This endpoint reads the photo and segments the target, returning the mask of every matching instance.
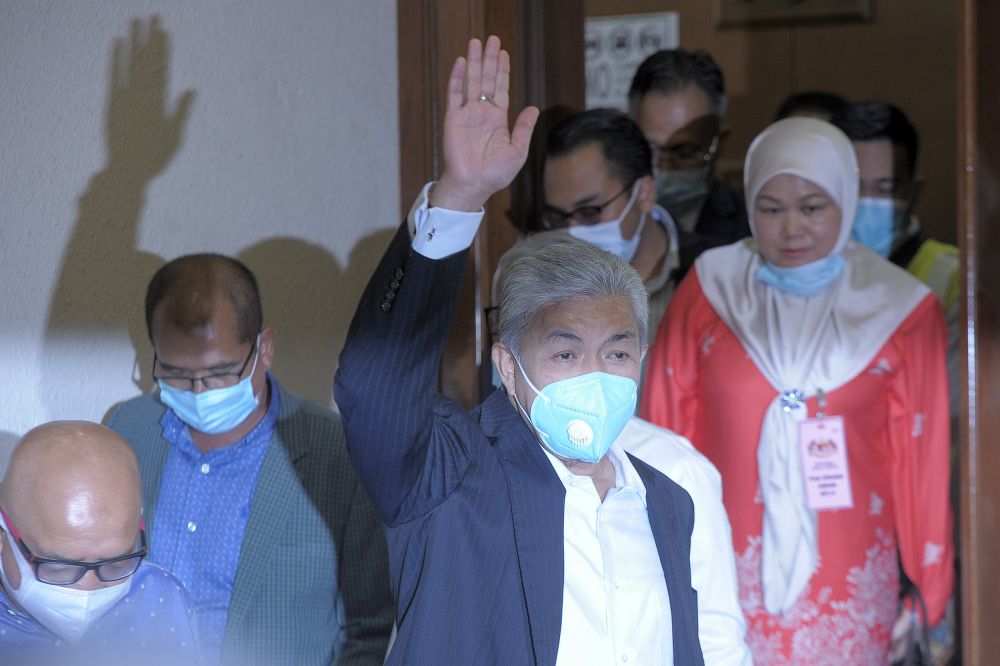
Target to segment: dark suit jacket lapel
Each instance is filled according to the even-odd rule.
[[[294,468],[304,464],[309,448],[307,438],[296,436],[283,427],[295,409],[294,400],[278,388],[281,402],[278,418],[261,467],[252,498],[237,569],[227,620],[227,635],[238,635],[229,629],[238,625],[253,602],[257,591],[267,572],[274,553],[284,534],[285,520],[295,501],[295,493],[291,492],[288,485],[295,477]]]
[[[697,626],[696,605],[692,603],[692,588],[690,580],[690,534],[685,534],[685,526],[676,504],[676,498],[671,495],[665,485],[668,480],[642,461],[628,454],[646,489],[647,511],[648,518],[664,574],[670,602],[675,658],[675,663],[688,663],[684,655],[692,649],[685,637],[693,636],[697,641]]]
[[[564,575],[564,518],[565,490],[535,437],[511,405],[503,391],[497,391],[482,406],[481,426],[494,445],[500,462],[506,475],[517,553],[536,664],[555,664],[561,628]]]

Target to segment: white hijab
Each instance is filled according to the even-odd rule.
[[[781,292],[757,280],[757,269],[764,263],[752,238],[702,254],[695,263],[702,289],[713,309],[741,341],[750,358],[776,391],[762,421],[757,452],[760,489],[764,504],[762,543],[762,584],[765,608],[772,614],[787,611],[805,589],[818,564],[818,536],[816,512],[807,507],[798,446],[798,423],[809,416],[803,402],[783,395],[800,390],[804,399],[816,395],[818,390],[830,393],[858,375],[930,290],[909,275],[848,238],[857,207],[859,181],[856,157],[848,137],[828,122],[810,118],[788,118],[769,126],[751,143],[744,169],[746,200],[752,230],[756,198],[763,186],[776,175],[792,174],[817,184],[832,198],[841,211],[841,228],[833,253],[839,253],[847,262],[842,274],[820,292],[806,297]],[[846,446],[865,446],[863,441],[851,442]]]

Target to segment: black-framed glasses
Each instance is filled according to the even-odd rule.
[[[650,142],[650,147],[652,152],[653,162],[658,168],[665,171],[706,167],[710,164],[717,150],[719,141],[719,135],[715,133],[707,149],[701,142],[683,142],[670,145],[662,146]]]
[[[140,548],[135,552],[109,559],[92,562],[87,562],[36,557],[24,542],[19,532],[5,512],[0,508],[0,514],[3,518],[13,542],[20,549],[26,560],[33,568],[36,579],[40,582],[53,585],[64,586],[75,584],[90,570],[94,570],[99,580],[103,582],[113,582],[127,578],[135,573],[148,552],[144,528],[144,524],[140,526],[139,535]]]
[[[194,391],[196,382],[200,382],[206,391],[233,386],[241,380],[246,369],[258,348],[259,334],[251,346],[249,353],[239,371],[215,373],[199,377],[184,376],[169,374],[160,375],[155,371],[159,359],[154,352],[152,378],[156,381],[162,381],[170,386],[181,390]]]
[[[568,225],[568,220],[572,219],[582,225],[591,225],[599,223],[604,209],[624,194],[632,189],[637,180],[633,180],[614,196],[602,204],[583,206],[568,212],[547,204],[542,209],[540,218],[543,226],[547,229],[563,228]]]

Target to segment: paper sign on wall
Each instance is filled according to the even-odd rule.
[[[627,93],[636,69],[647,56],[659,50],[679,47],[679,13],[675,12],[658,13],[588,18],[586,22],[585,32],[586,108],[609,107],[627,110]]]

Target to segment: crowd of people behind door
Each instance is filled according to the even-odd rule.
[[[278,338],[265,319],[255,276],[236,259],[210,253],[177,257],[150,277],[144,306],[157,390],[116,406],[104,426],[80,422],[47,423],[27,433],[15,449],[0,490],[0,659],[5,664],[569,664],[888,664],[929,648],[923,658],[942,665],[955,657],[953,518],[949,491],[957,361],[958,249],[927,237],[913,211],[920,191],[917,132],[901,109],[885,101],[850,101],[821,91],[791,96],[748,148],[739,193],[714,174],[725,135],[725,77],[709,53],[678,49],[655,52],[635,72],[625,112],[598,108],[568,116],[544,137],[543,209],[538,228],[505,254],[493,279],[494,393],[470,413],[435,393],[438,368],[471,246],[488,196],[507,186],[524,164],[538,110],[524,109],[509,127],[509,57],[492,38],[472,43],[450,72],[441,177],[424,188],[371,279],[354,316],[334,386],[340,415],[297,398],[270,373]]]

